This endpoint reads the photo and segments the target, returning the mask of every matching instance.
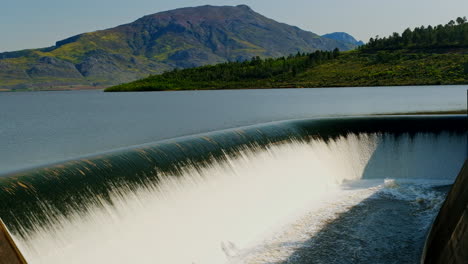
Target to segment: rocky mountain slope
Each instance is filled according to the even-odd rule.
[[[66,88],[76,86],[106,86],[130,81],[171,69],[192,67],[228,61],[246,60],[254,56],[267,57],[278,57],[300,52],[311,52],[317,50],[332,50],[336,48],[347,50],[355,48],[357,44],[330,38],[325,38],[304,30],[266,18],[244,5],[238,6],[204,6],[178,9],[145,16],[131,23],[105,30],[81,34],[57,42],[55,46],[46,48],[0,53],[0,89],[35,89]]]

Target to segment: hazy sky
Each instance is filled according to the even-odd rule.
[[[208,4],[215,5],[230,5],[247,4],[256,11],[275,20],[297,26],[318,34],[322,34],[339,31],[345,31],[359,39],[366,41],[372,36],[378,35],[385,36],[395,32],[401,32],[407,27],[442,24],[459,16],[468,16],[468,0],[284,0],[280,1],[264,0],[117,0],[3,0],[0,5],[0,51],[5,51],[52,46],[56,41],[81,33],[112,27],[131,22],[145,15],[175,8]]]

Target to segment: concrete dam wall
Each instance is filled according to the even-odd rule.
[[[4,222],[0,220],[0,264],[23,264],[27,263],[22,254],[17,247],[15,243],[9,233],[6,227],[3,223]]]
[[[468,160],[467,160],[459,174],[457,179],[453,186],[436,219],[433,224],[431,231],[428,237],[423,255],[421,264],[451,264],[468,263]]]

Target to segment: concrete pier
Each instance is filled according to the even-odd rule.
[[[26,264],[27,262],[26,261],[19,250],[16,245],[3,222],[3,221],[0,220],[0,264]]]

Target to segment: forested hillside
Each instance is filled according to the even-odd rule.
[[[404,49],[423,49],[446,48],[464,48],[468,47],[468,25],[466,17],[460,17],[456,19],[456,23],[453,19],[445,25],[431,26],[423,27],[425,26],[417,27],[413,30],[407,28],[401,35],[398,33],[394,33],[390,36],[382,38],[377,37],[370,39],[367,45],[360,47],[361,50],[369,51],[370,50],[381,50]]]
[[[262,59],[258,56],[243,62],[230,62],[209,66],[180,70],[176,69],[159,75],[155,75],[145,79],[126,84],[115,86],[107,89],[106,91],[126,91],[158,90],[203,89],[221,89],[249,87],[269,87],[274,83],[280,83],[289,79],[294,78],[311,68],[326,62],[337,58],[340,50],[336,49],[333,51],[317,51],[313,53],[298,53],[294,56],[275,58],[277,59]]]

